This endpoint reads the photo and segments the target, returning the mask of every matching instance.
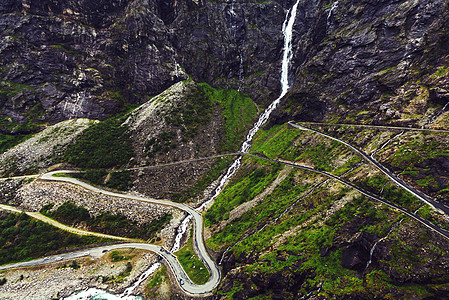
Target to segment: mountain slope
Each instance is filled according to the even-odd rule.
[[[221,154],[235,154],[257,116],[278,94],[283,45],[282,27],[294,3],[299,3],[293,29],[293,56],[288,71],[290,89],[266,124],[257,134],[249,151],[253,156],[243,154],[242,165],[204,214],[206,242],[217,263],[221,264],[223,279],[211,298],[342,299],[404,298],[423,299],[445,298],[449,292],[449,244],[443,230],[449,230],[449,218],[393,183],[376,165],[365,160],[343,144],[315,132],[293,129],[287,122],[294,120],[359,148],[412,188],[445,205],[449,205],[449,135],[449,42],[449,3],[443,0],[387,0],[209,1],[203,0],[167,1],[152,0],[106,1],[9,1],[0,4],[0,54],[0,129],[9,145],[21,141],[23,135],[64,120],[83,117],[104,120],[93,126],[90,121],[68,121],[51,127],[1,155],[3,175],[43,170],[56,162],[69,163],[76,167],[92,168],[93,182],[107,185],[113,176],[104,168],[126,169],[126,188],[152,197],[184,202],[194,207],[211,197],[233,156],[216,157]],[[30,148],[36,140],[56,139],[57,133],[49,129],[80,122],[84,125],[57,146],[58,155],[36,156]],[[406,215],[366,195],[368,192],[410,212]],[[437,232],[424,225],[426,221],[441,229]],[[325,172],[341,178],[341,183],[329,178]],[[28,162],[34,162],[33,170],[27,169]],[[4,194],[14,193],[14,186]],[[40,148],[51,148],[44,142]]]

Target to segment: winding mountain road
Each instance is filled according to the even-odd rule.
[[[110,196],[123,198],[167,206],[173,207],[181,210],[192,216],[194,223],[193,246],[200,259],[204,262],[210,273],[210,278],[204,285],[196,285],[190,280],[179,262],[175,256],[159,246],[141,243],[127,243],[101,247],[44,258],[31,261],[1,266],[0,270],[46,264],[58,261],[72,259],[88,255],[95,258],[100,257],[105,252],[116,249],[132,248],[149,250],[155,252],[163,258],[172,271],[178,282],[182,279],[184,283],[179,287],[186,293],[190,295],[202,295],[209,294],[218,284],[220,280],[220,272],[214,261],[211,258],[206,250],[203,238],[203,220],[201,214],[194,209],[184,204],[163,200],[154,199],[131,195],[117,193],[101,189],[71,177],[54,177],[55,174],[63,174],[74,173],[77,171],[62,170],[46,173],[40,176],[38,180],[64,182],[74,184],[82,187],[88,190]]]
[[[422,128],[409,127],[399,126],[391,126],[379,125],[357,124],[332,123],[310,122],[300,122],[301,124],[306,125],[312,125],[332,127],[355,127],[371,129],[385,130],[404,131],[420,131],[438,133],[449,133],[449,130],[440,129]]]
[[[403,213],[422,224],[426,227],[436,232],[449,240],[449,231],[442,229],[428,221],[408,211],[403,208],[380,197],[362,189],[351,183],[346,181],[335,175],[306,166],[287,161],[281,160],[276,160],[264,157],[254,154],[246,153],[249,155],[261,159],[275,163],[279,163],[312,172],[321,174],[327,177],[335,180],[343,184],[356,190],[366,196],[371,198],[392,208]]]
[[[57,262],[66,261],[89,256],[95,259],[99,258],[109,251],[121,249],[139,249],[152,251],[162,257],[170,268],[179,284],[181,278],[185,284],[179,286],[183,291],[192,296],[205,295],[211,292],[215,287],[218,282],[212,275],[208,282],[203,285],[197,285],[192,283],[180,264],[176,256],[159,246],[141,243],[125,243],[121,244],[117,244],[93,248],[52,256],[29,261],[0,266],[0,271],[13,268],[29,267],[49,264]]]
[[[449,208],[446,206],[436,201],[430,197],[412,187],[399,178],[382,165],[377,160],[370,156],[360,149],[346,142],[334,137],[314,129],[295,124],[291,121],[287,123],[294,128],[306,131],[310,131],[331,139],[343,144],[349,148],[354,152],[359,155],[382,172],[384,174],[392,181],[398,186],[406,190],[423,202],[429,205],[436,210],[448,216],[449,216]]]
[[[35,175],[28,175],[18,176],[8,177],[0,178],[0,181],[12,180],[17,179],[22,179],[37,178],[41,175],[38,174],[33,174]]]
[[[181,280],[185,283],[178,285],[186,294],[194,296],[210,294],[217,286],[220,280],[220,271],[206,250],[203,237],[203,222],[201,214],[194,209],[184,204],[168,201],[112,192],[98,188],[72,177],[54,177],[55,174],[66,174],[80,172],[69,170],[51,171],[39,176],[39,180],[64,182],[77,185],[94,192],[111,196],[173,207],[181,210],[192,216],[194,224],[193,246],[200,259],[204,262],[210,273],[209,281],[203,285],[196,285],[190,280],[176,257],[167,250],[159,246],[142,243],[127,243],[104,246],[42,258],[30,261],[0,266],[0,270],[41,265],[88,256],[98,258],[111,250],[132,248],[152,251],[162,257],[170,268],[179,284]],[[126,169],[131,170],[154,168],[198,161],[226,156],[240,156],[247,155],[275,163],[287,165],[326,176],[358,191],[362,194],[405,214],[431,230],[449,239],[449,232],[410,212],[395,204],[362,189],[332,174],[306,166],[287,161],[271,159],[255,154],[243,152],[233,153],[158,165]],[[302,130],[312,131],[342,143],[377,167],[395,183],[409,191],[423,201],[431,205],[432,201],[439,204],[425,195],[419,195],[420,192],[410,187],[401,180],[397,178],[376,161],[361,150],[345,142],[323,133],[289,122],[289,124],[295,128]],[[14,207],[0,207],[1,208],[17,212],[22,212]],[[22,177],[37,177],[36,175]]]

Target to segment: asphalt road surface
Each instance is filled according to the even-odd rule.
[[[159,246],[141,243],[126,243],[100,247],[43,258],[30,261],[1,266],[0,270],[13,268],[34,266],[69,260],[85,256],[90,256],[94,258],[100,257],[105,253],[111,250],[132,248],[148,250],[154,252],[162,257],[170,268],[179,284],[182,278],[184,283],[179,287],[189,295],[202,295],[209,294],[218,284],[220,280],[220,272],[214,261],[211,258],[205,248],[203,236],[203,220],[201,214],[192,208],[186,205],[165,200],[160,200],[137,196],[117,193],[98,188],[74,178],[68,177],[53,177],[54,174],[61,174],[76,173],[73,171],[61,170],[47,173],[40,176],[39,180],[65,182],[75,184],[89,190],[106,195],[173,207],[185,211],[193,217],[194,225],[193,246],[199,258],[204,262],[210,273],[210,278],[204,285],[195,285],[188,277],[184,270],[175,256]]]
[[[343,144],[348,147],[353,151],[363,157],[367,161],[377,168],[383,173],[392,181],[398,186],[406,190],[412,194],[417,198],[423,202],[429,205],[435,209],[449,216],[449,208],[446,206],[436,201],[430,197],[410,186],[387,169],[376,160],[368,155],[363,151],[352,145],[346,142],[334,137],[316,130],[298,125],[292,122],[288,122],[288,124],[295,128],[306,131],[311,131],[336,141]]]

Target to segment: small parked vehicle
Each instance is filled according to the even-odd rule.
[[[184,283],[183,279],[180,279],[180,285],[183,285]]]

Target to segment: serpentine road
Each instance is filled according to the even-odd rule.
[[[295,124],[291,121],[287,123],[293,127],[302,130],[307,131],[311,131],[318,134],[336,141],[346,146],[356,153],[363,157],[367,161],[377,168],[383,173],[392,181],[398,186],[406,190],[423,202],[429,205],[436,210],[437,210],[448,216],[449,216],[449,208],[446,206],[436,201],[430,197],[410,186],[387,169],[376,160],[368,155],[360,149],[346,142],[317,130]]]
[[[19,263],[1,266],[0,270],[21,267],[26,267],[45,264],[64,260],[68,260],[85,256],[90,256],[94,258],[98,258],[108,251],[118,249],[132,248],[148,250],[156,253],[162,257],[170,268],[179,284],[182,278],[184,283],[180,285],[181,289],[188,294],[193,295],[202,295],[210,293],[218,284],[220,280],[220,272],[214,261],[211,258],[205,248],[202,232],[203,232],[203,220],[201,214],[192,208],[186,205],[169,201],[116,193],[98,188],[81,181],[75,178],[67,177],[55,177],[52,175],[63,173],[74,173],[74,171],[61,170],[59,171],[54,171],[41,175],[38,179],[46,181],[55,181],[71,183],[82,187],[91,191],[110,196],[123,198],[145,202],[173,207],[184,211],[191,215],[194,221],[194,227],[193,244],[195,251],[200,259],[204,262],[210,273],[210,278],[204,285],[196,285],[190,280],[182,267],[176,257],[163,248],[159,246],[141,243],[128,243],[99,247],[86,250],[80,251]]]
[[[194,209],[186,205],[165,200],[160,200],[112,192],[98,188],[72,177],[53,177],[58,173],[76,173],[77,171],[60,170],[47,173],[40,176],[39,180],[65,182],[77,185],[89,190],[106,195],[173,207],[184,211],[191,215],[194,220],[194,225],[193,246],[200,259],[204,262],[210,273],[210,278],[204,285],[196,285],[190,280],[175,256],[167,250],[159,246],[141,243],[125,243],[99,247],[47,257],[30,261],[0,266],[0,270],[13,268],[35,266],[61,261],[65,261],[87,256],[94,258],[98,258],[108,251],[119,249],[127,249],[132,248],[152,251],[162,257],[170,268],[178,283],[185,282],[179,286],[184,292],[190,295],[203,295],[211,293],[218,284],[220,280],[220,272],[214,261],[210,257],[205,248],[202,232],[203,232],[203,222],[201,214]],[[254,154],[239,152],[206,158],[194,159],[193,161],[197,161],[224,156],[241,155],[248,155],[276,163],[279,163],[321,174],[352,188],[369,197],[405,214],[430,229],[449,239],[449,232],[410,212],[397,205],[368,192],[332,174],[314,169],[310,167],[287,161],[271,159]],[[361,150],[343,141],[318,131],[294,124],[289,122],[290,125],[298,129],[312,131],[337,141],[344,144],[363,157],[378,168],[394,182],[433,207],[441,208],[445,213],[449,212],[449,209],[423,194],[410,187]],[[190,162],[190,161],[183,161],[156,166],[134,168],[141,169],[145,168],[166,166]],[[37,177],[35,176],[22,176],[25,177]]]
[[[373,194],[358,187],[351,183],[346,181],[335,175],[306,166],[287,161],[270,159],[259,155],[255,154],[246,153],[247,155],[275,163],[279,163],[312,172],[321,174],[327,177],[335,180],[341,183],[358,191],[364,195],[369,197],[390,207],[405,214],[415,220],[422,224],[426,227],[432,230],[446,238],[449,239],[449,231],[443,229],[420,217],[415,214],[410,212],[399,206],[384,199]]]
[[[324,126],[331,127],[355,127],[371,129],[385,130],[404,131],[419,131],[423,132],[444,133],[449,133],[449,130],[442,129],[422,128],[411,127],[397,126],[374,125],[362,124],[355,124],[333,123],[311,122],[300,122],[301,124],[308,125]]]
[[[122,244],[117,244],[99,247],[47,257],[39,259],[23,262],[2,266],[0,266],[0,270],[23,267],[28,267],[48,264],[63,261],[71,260],[83,257],[89,256],[95,259],[99,258],[109,251],[120,249],[140,249],[152,251],[160,256],[164,259],[179,283],[181,278],[184,282],[184,284],[179,286],[188,294],[193,295],[203,295],[211,292],[215,287],[219,280],[219,275],[218,268],[215,277],[211,271],[211,276],[208,282],[203,285],[197,285],[191,282],[189,278],[184,271],[177,258],[177,257],[162,247],[154,245],[141,243],[124,243]]]

